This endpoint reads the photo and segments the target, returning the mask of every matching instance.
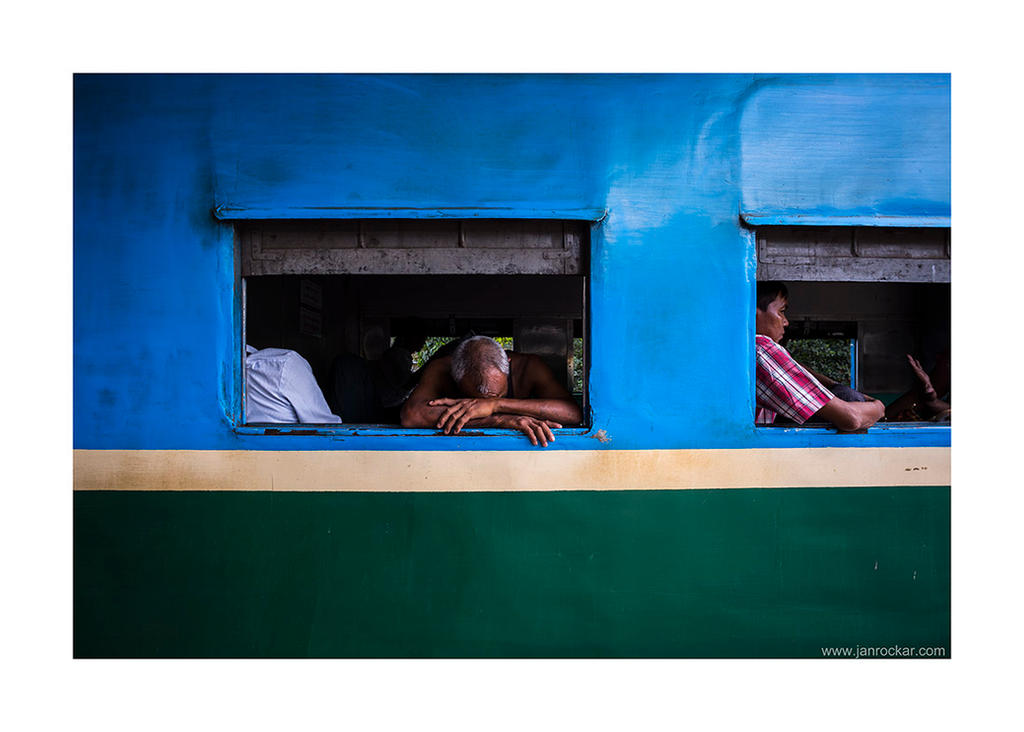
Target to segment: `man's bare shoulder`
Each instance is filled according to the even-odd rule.
[[[507,351],[510,361],[510,366],[517,366],[522,369],[534,369],[545,366],[543,359],[535,354],[523,353]]]
[[[572,397],[565,387],[561,384],[543,358],[535,354],[517,354],[510,352],[511,359],[510,368],[515,383],[516,393],[523,398],[556,398],[563,399]]]
[[[450,377],[451,361],[451,355],[440,357],[430,361],[422,369],[422,373],[419,380],[418,392],[429,391],[431,396],[447,396],[454,386],[454,382]]]
[[[533,354],[520,353],[512,351],[507,351],[509,358],[509,369],[511,377],[516,381],[517,387],[521,387],[526,386],[526,381],[533,381],[541,371],[538,370],[545,367],[543,360]]]
[[[444,355],[430,360],[423,368],[424,374],[438,372],[446,373],[450,371],[452,358],[451,355]]]

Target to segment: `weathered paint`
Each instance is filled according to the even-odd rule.
[[[759,83],[744,106],[740,129],[742,169],[742,213],[749,223],[851,226],[950,226],[950,111],[949,78],[945,75],[874,75],[820,78],[784,77]]]
[[[355,450],[289,451],[199,451],[75,450],[74,465],[75,490],[160,491],[258,491],[455,492],[656,490],[761,488],[947,485],[950,481],[949,448],[904,448],[591,451],[541,451],[524,461],[520,451],[390,452]]]
[[[916,226],[948,220],[948,127],[916,136],[891,119],[903,84],[917,110],[948,106],[949,77],[690,75],[606,76],[79,76],[75,78],[74,185],[74,631],[76,656],[819,656],[821,645],[949,645],[949,428],[882,428],[852,436],[821,429],[755,429],[752,423],[754,239],[740,216],[771,222]],[[363,218],[571,218],[592,223],[589,306],[593,424],[539,451],[518,435],[497,431],[446,437],[416,430],[312,430],[306,435],[267,435],[238,427],[241,325],[232,234],[240,219]],[[805,132],[814,118],[831,132],[828,155],[816,156]],[[442,479],[502,492],[416,491],[411,477],[438,486]],[[861,100],[842,121],[820,119],[830,97]],[[797,158],[761,149],[769,130]],[[794,159],[809,173],[805,181],[792,177]],[[789,97],[800,119],[783,119]]]
[[[630,657],[822,657],[822,646],[943,647],[950,655],[950,591],[949,488],[946,487],[458,494],[81,492],[74,493],[74,652],[76,656],[415,657],[601,656]]]
[[[790,215],[794,204],[767,195],[777,182],[808,215],[861,216],[866,210],[898,220],[948,210],[948,129],[940,125],[949,94],[948,77],[688,75],[81,76],[75,77],[74,446],[82,449],[449,450],[467,446],[425,433],[332,442],[322,436],[288,439],[234,432],[238,397],[238,306],[234,288],[233,223],[212,213],[239,218],[405,216],[575,218],[593,221],[590,294],[590,394],[594,433],[603,429],[615,450],[818,446],[893,447],[907,443],[893,431],[873,430],[864,435],[761,433],[752,426],[754,244],[738,216],[747,209]],[[822,123],[823,109],[843,120],[830,122],[827,155],[808,152],[807,126]],[[932,134],[909,134],[899,117],[900,88]],[[532,450],[524,439],[505,434],[486,437],[485,450]],[[949,446],[949,430],[932,430],[910,438],[912,445]],[[559,449],[599,450],[601,441],[567,434]],[[806,182],[793,183],[792,152],[802,146]],[[786,152],[764,152],[765,129],[786,139]],[[792,103],[793,120],[780,112]]]

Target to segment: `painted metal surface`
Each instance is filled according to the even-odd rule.
[[[950,479],[949,448],[905,447],[895,448],[744,449],[740,450],[541,451],[526,460],[518,451],[403,452],[398,455],[374,450],[262,451],[214,451],[76,450],[74,463],[75,490],[104,491],[449,492],[680,490],[705,489],[949,485]]]
[[[687,75],[601,76],[261,76],[77,76],[75,80],[74,185],[74,446],[83,449],[346,449],[317,436],[284,440],[236,432],[240,333],[233,253],[234,218],[401,217],[577,218],[592,221],[589,384],[594,428],[612,439],[611,443],[568,434],[557,449],[670,449],[784,446],[894,446],[902,443],[884,429],[861,435],[758,433],[752,425],[754,243],[738,214],[762,212],[895,217],[948,215],[948,128],[941,125],[949,97],[948,77]],[[412,433],[357,441],[360,450],[531,449],[524,439],[510,435],[452,439]],[[794,146],[766,149],[767,138],[786,136],[803,144],[806,180],[792,180]],[[806,152],[808,119],[826,125],[828,155]],[[909,438],[914,445],[949,446],[949,431],[933,430]],[[786,200],[768,195],[777,183]],[[908,109],[917,123],[902,122]]]
[[[742,170],[742,210],[745,218],[756,224],[923,226],[950,226],[950,100],[948,75],[872,75],[835,77],[784,77],[764,81],[751,91],[740,122]]]
[[[820,656],[822,646],[899,644],[949,648],[949,428],[880,427],[852,436],[816,429],[755,429],[752,423],[755,241],[742,220],[948,227],[948,127],[935,122],[949,97],[949,77],[688,75],[612,76],[79,76],[75,77],[74,186],[74,655],[79,656]],[[591,224],[589,305],[591,429],[565,431],[543,452],[507,431],[488,430],[448,438],[417,430],[341,428],[283,436],[239,426],[242,293],[235,255],[234,226],[249,219],[519,218],[579,220]],[[808,148],[808,119],[832,135],[821,155]],[[930,123],[911,130],[893,114],[922,109]],[[793,179],[795,159],[809,176]]]
[[[131,493],[77,492],[74,497],[74,652],[76,656],[442,657],[822,657],[822,647],[893,645],[950,649],[949,488],[895,488],[475,494]]]

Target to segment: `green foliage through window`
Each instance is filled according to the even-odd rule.
[[[851,384],[851,340],[843,338],[804,338],[802,339],[790,339],[785,346],[794,359],[807,368],[829,377],[843,384]]]
[[[412,355],[413,361],[413,371],[417,370],[424,366],[439,348],[446,344],[458,340],[458,337],[444,336],[432,336],[427,338],[421,349]],[[512,350],[513,346],[513,337],[496,337],[494,338],[505,350]]]
[[[571,382],[570,387],[570,391],[576,394],[581,394],[583,391],[583,373],[584,365],[583,342],[583,338],[573,338],[573,347],[570,378]]]
[[[582,394],[584,381],[583,377],[584,365],[583,338],[574,338],[569,377],[570,381],[569,387],[570,391],[576,394]],[[457,337],[445,336],[432,336],[427,338],[420,350],[412,354],[413,364],[411,368],[415,371],[423,367],[440,347],[459,339]],[[513,350],[513,337],[495,337],[495,339],[505,350]]]

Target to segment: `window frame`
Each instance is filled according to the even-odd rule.
[[[939,262],[939,280],[914,279],[908,282],[936,282],[950,284],[951,229],[947,223],[941,226],[901,227],[806,224],[755,224],[740,217],[741,226],[749,232],[755,264],[751,299],[756,309],[756,290],[758,281],[779,280],[789,283],[799,281],[882,283],[868,277],[871,267],[882,264],[896,272],[919,273]],[[855,262],[856,278],[845,280],[790,278],[770,267],[770,275],[762,278],[762,259],[768,250],[766,233],[774,230],[785,232],[799,238],[800,234],[822,231],[831,233],[841,245],[844,233],[849,235],[849,262]],[[854,438],[865,435],[883,435],[920,438],[936,434],[951,435],[951,422],[888,422],[881,420],[868,428],[851,432],[842,432],[830,423],[797,424],[787,423],[757,424],[754,420],[758,409],[756,391],[756,324],[752,319],[750,341],[751,371],[749,389],[753,407],[751,423],[755,435],[772,443],[775,439],[806,438],[814,440],[823,435]],[[896,231],[894,237],[909,240],[907,263],[886,264],[885,259],[900,259],[884,252],[886,235]],[[851,366],[852,389],[857,387],[860,327],[852,341]],[[827,259],[812,251],[806,263],[828,269]],[[860,231],[870,232],[864,239],[871,243],[867,247],[858,245]],[[883,257],[871,256],[879,253],[881,248]],[[896,279],[893,284],[909,281]],[[915,244],[920,251],[915,254]]]
[[[435,437],[454,438],[435,429],[409,428],[397,424],[377,423],[248,423],[245,416],[246,390],[245,362],[247,354],[247,319],[248,301],[247,282],[250,277],[275,275],[244,274],[245,268],[243,261],[247,232],[264,224],[268,220],[238,218],[232,220],[234,265],[236,354],[238,359],[233,370],[233,390],[232,429],[237,435],[350,437],[370,438],[407,437]],[[552,429],[555,435],[586,435],[592,430],[593,420],[589,397],[590,345],[590,302],[592,233],[604,217],[591,219],[562,217],[547,219],[528,217],[490,219],[497,225],[506,222],[542,222],[561,223],[565,228],[574,227],[578,269],[572,273],[582,278],[581,327],[584,360],[582,402],[583,422],[579,425]],[[461,431],[457,437],[507,437],[521,435],[515,430],[496,428],[475,428]],[[376,222],[384,219],[323,219],[318,221],[324,224]],[[309,226],[309,219],[273,220],[284,225]],[[446,220],[460,223],[478,220],[446,216]],[[437,221],[433,218],[403,219],[409,223]],[[568,375],[568,389],[572,392],[572,371]],[[462,230],[460,225],[460,246],[464,246]],[[413,276],[429,276],[436,273],[423,273]]]

